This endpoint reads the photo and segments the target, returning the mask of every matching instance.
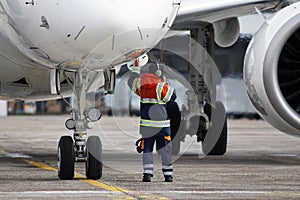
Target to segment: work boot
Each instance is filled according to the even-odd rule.
[[[173,177],[171,176],[165,176],[165,182],[173,182]]]
[[[151,174],[144,173],[143,176],[142,182],[151,182]]]

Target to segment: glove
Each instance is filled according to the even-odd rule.
[[[139,59],[137,58],[134,63],[134,65],[131,69],[130,68],[131,72],[140,74],[140,68],[141,68]]]
[[[144,151],[144,138],[141,138],[137,140],[136,143],[135,142],[137,152],[140,153]]]

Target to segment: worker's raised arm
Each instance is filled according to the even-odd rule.
[[[137,59],[134,64],[134,67],[132,67],[131,72],[131,76],[129,78],[127,82],[127,84],[132,91],[138,95],[140,95],[140,66],[139,59]]]

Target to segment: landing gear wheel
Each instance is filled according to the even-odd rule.
[[[227,121],[226,112],[224,106],[221,102],[216,102],[216,108],[212,108],[208,103],[205,109],[208,113],[207,114],[211,120],[212,125],[211,126],[208,131],[204,140],[202,143],[202,150],[204,154],[209,155],[223,155],[226,153],[227,145]]]
[[[58,147],[58,177],[62,180],[69,180],[73,179],[74,175],[74,145],[73,140],[71,136],[62,136],[60,139]]]
[[[102,146],[100,138],[97,136],[90,136],[87,141],[87,146],[86,144],[87,149],[87,153],[86,172],[86,176],[89,180],[90,179],[96,180],[101,178],[102,176]]]

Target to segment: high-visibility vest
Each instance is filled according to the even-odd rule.
[[[143,74],[138,80],[138,78],[134,80],[132,90],[141,97],[141,103],[163,104],[164,104],[170,100],[172,95],[174,91],[174,89],[170,87],[167,83],[162,81],[160,78],[153,74]]]
[[[161,104],[163,107],[170,100],[173,94],[174,90],[173,88],[172,88],[165,82],[154,74],[145,74],[139,77],[135,78],[132,83],[132,89],[136,94],[140,96],[141,108],[141,115],[140,126],[147,127],[158,127],[162,128],[166,127],[170,127],[170,121],[169,119],[161,120],[155,120],[147,118],[142,118],[143,114],[142,112],[149,112],[149,110],[151,106],[151,104]]]

